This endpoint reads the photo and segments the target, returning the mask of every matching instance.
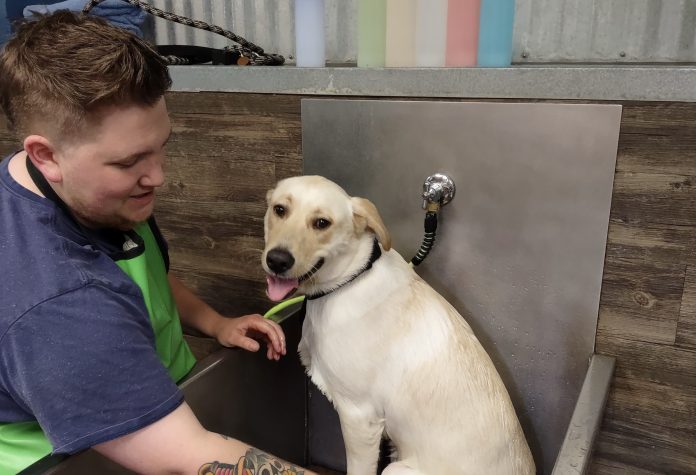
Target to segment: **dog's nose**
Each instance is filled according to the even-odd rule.
[[[269,268],[274,272],[279,274],[291,268],[294,264],[295,260],[291,253],[284,249],[276,248],[268,251],[266,258],[266,262]]]

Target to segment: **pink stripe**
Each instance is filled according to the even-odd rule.
[[[477,54],[480,10],[481,0],[448,0],[447,30],[446,51],[446,67],[476,66]]]

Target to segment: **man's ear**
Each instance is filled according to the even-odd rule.
[[[375,205],[367,199],[358,197],[352,197],[351,202],[353,213],[354,226],[358,232],[362,232],[368,228],[374,232],[385,251],[388,251],[391,247],[391,239],[389,233],[384,224]]]
[[[40,135],[30,135],[24,139],[24,149],[35,167],[40,171],[49,182],[58,183],[62,181],[62,172],[59,165],[56,160],[55,153],[56,149],[49,139]]]

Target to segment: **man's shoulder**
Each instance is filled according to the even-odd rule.
[[[26,211],[20,215],[0,205],[0,221],[8,224],[0,229],[0,269],[4,269],[0,284],[3,290],[0,294],[0,336],[3,332],[3,328],[33,307],[58,296],[69,293],[78,298],[82,289],[94,284],[117,294],[137,296],[139,291],[136,285],[118,267],[109,256],[85,242],[62,221],[59,211],[46,207],[37,210],[22,204],[14,206]]]

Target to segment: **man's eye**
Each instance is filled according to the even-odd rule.
[[[111,164],[117,168],[126,169],[132,167],[138,163],[138,162],[147,157],[144,155],[136,155],[138,156],[133,156],[126,159],[120,162],[114,162]]]
[[[273,209],[275,214],[279,217],[283,217],[286,213],[286,209],[283,206],[279,205],[275,205]]]
[[[319,229],[320,230],[328,228],[332,223],[328,220],[324,218],[319,218],[314,221],[313,226],[315,229]]]

